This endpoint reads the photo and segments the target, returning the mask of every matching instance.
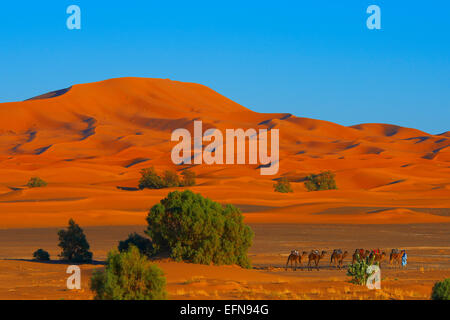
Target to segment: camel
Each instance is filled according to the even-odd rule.
[[[402,257],[405,250],[392,249],[391,253],[390,254],[389,264],[392,265],[396,266],[397,265],[401,265],[402,261]]]
[[[352,263],[353,265],[356,261],[360,260],[360,261],[365,259],[370,253],[370,251],[368,250],[360,249],[356,249],[353,255],[352,259]]]
[[[303,262],[307,262],[305,261],[308,255],[308,252],[304,251],[303,250],[302,255],[299,256],[299,263],[300,267],[302,266]]]
[[[341,269],[341,266],[342,268],[344,258],[348,255],[348,252],[346,251],[344,252],[340,249],[335,249],[332,254],[331,256],[330,263],[330,267],[333,262],[334,262],[334,266],[337,268]]]
[[[383,261],[386,256],[386,252],[384,252],[384,251],[380,253],[378,249],[378,252],[372,251],[369,256],[369,261],[372,261],[373,258],[373,263],[379,263],[379,266],[381,266],[381,262]]]
[[[292,267],[295,272],[297,267],[297,262],[301,268],[302,262],[302,261],[307,254],[306,250],[305,252],[304,250],[301,256],[297,250],[293,250],[289,256],[287,260],[286,266],[285,269],[286,270],[288,269],[288,265],[290,261],[291,269]],[[295,263],[295,267],[293,267],[293,263]]]
[[[313,260],[315,264],[315,266],[319,271],[318,265],[321,259],[325,256],[326,252],[327,251],[322,251],[320,254],[318,250],[313,250],[308,256],[308,270],[312,270],[311,263]]]

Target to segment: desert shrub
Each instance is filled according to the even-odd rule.
[[[319,174],[312,174],[306,177],[305,187],[306,187],[308,191],[315,191],[328,190],[337,189],[336,183],[335,180],[335,174],[330,171],[326,171]]]
[[[156,253],[168,251],[171,257],[178,261],[185,261],[203,264],[235,264],[245,267],[250,267],[250,262],[247,256],[247,252],[252,243],[253,233],[251,229],[243,223],[243,217],[239,209],[231,205],[225,207],[211,200],[187,190],[183,192],[176,191],[169,193],[167,197],[151,208],[147,218],[148,226],[146,233],[151,239]]]
[[[431,298],[433,300],[450,300],[450,278],[447,278],[442,281],[438,282],[436,282],[434,286],[433,286]]]
[[[141,170],[141,177],[139,183],[139,189],[149,188],[150,189],[158,189],[175,187],[186,186],[191,186],[195,185],[195,175],[192,171],[186,170],[182,173],[183,178],[181,181],[178,175],[175,171],[167,170],[164,173],[162,177],[158,175],[153,167]]]
[[[38,177],[33,177],[28,181],[27,186],[30,188],[44,187],[48,185],[47,184],[45,181]]]
[[[293,190],[288,179],[285,177],[283,177],[279,179],[275,185],[274,183],[274,188],[276,192],[284,193],[288,193],[293,192]]]
[[[151,241],[147,238],[140,235],[136,233],[131,233],[133,234],[129,234],[127,239],[119,242],[118,248],[119,252],[128,251],[129,247],[133,246],[137,247],[141,254],[148,256],[151,256],[153,253],[153,247]]]
[[[181,183],[180,184],[180,180],[176,172],[168,170],[167,169],[164,173],[163,178],[164,187],[170,188],[171,187],[179,187]]]
[[[97,271],[92,275],[90,285],[91,289],[96,294],[94,299],[99,300],[161,300],[167,298],[166,285],[166,280],[161,269],[151,263],[146,256],[141,254],[139,250],[135,246],[131,246],[128,250],[120,253],[116,251],[109,252],[105,269],[104,271]]]
[[[165,184],[163,180],[160,176],[158,176],[154,168],[152,167],[150,168],[142,169],[140,173],[141,173],[141,177],[139,183],[139,189],[149,188],[150,189],[160,189],[165,187]]]
[[[37,249],[33,254],[34,259],[40,261],[48,261],[50,260],[50,256],[48,252],[42,249]]]
[[[196,173],[188,169],[186,169],[180,174],[184,177],[183,178],[181,182],[181,186],[194,186],[196,183]]]
[[[61,252],[60,257],[65,260],[72,262],[76,262],[80,263],[85,262],[92,262],[92,252],[88,251],[90,247],[88,243],[85,235],[82,229],[75,223],[73,219],[69,219],[69,225],[67,230],[61,230],[58,232],[59,240],[60,241],[58,245],[64,250]]]
[[[359,254],[355,262],[355,263],[352,264],[348,266],[347,272],[347,276],[351,276],[352,277],[351,282],[355,284],[361,285],[365,285],[370,274],[367,273],[367,268],[372,265],[373,265],[374,257],[372,258],[367,257],[364,259],[360,259]]]

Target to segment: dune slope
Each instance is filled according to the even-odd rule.
[[[182,170],[185,166],[177,167],[171,163],[170,152],[176,143],[170,141],[171,132],[178,128],[185,128],[193,132],[193,120],[203,120],[203,130],[216,127],[224,132],[228,128],[280,129],[280,170],[276,176],[261,176],[257,165],[200,165],[192,167],[198,176],[198,185],[192,189],[220,202],[237,204],[247,213],[246,218],[251,222],[372,223],[448,222],[450,203],[450,138],[448,134],[433,135],[414,129],[384,124],[363,124],[347,127],[325,121],[298,117],[284,113],[267,114],[254,112],[199,84],[185,83],[165,79],[121,78],[88,84],[76,85],[25,101],[0,104],[0,228],[58,226],[65,224],[70,216],[87,225],[134,224],[144,223],[147,209],[167,194],[168,190],[129,191],[136,187],[141,169],[154,165],[158,172],[167,169]],[[322,171],[331,170],[336,173],[339,190],[309,193],[304,189],[302,179],[308,174]],[[272,185],[279,176],[286,176],[293,182],[294,194],[274,194]],[[30,189],[23,187],[31,176],[39,176],[49,183],[46,188]],[[351,216],[340,208],[385,208],[376,215],[362,210]]]

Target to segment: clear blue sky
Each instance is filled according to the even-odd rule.
[[[0,7],[0,102],[21,100],[46,92],[76,84],[126,76],[165,78],[204,84],[245,106],[260,112],[288,112],[300,116],[322,119],[348,125],[369,122],[391,123],[420,129],[430,133],[439,133],[450,130],[450,5],[448,1],[330,1],[253,1],[249,0],[167,1],[104,1],[98,0],[72,1],[56,0],[52,1],[3,1]],[[66,8],[72,4],[80,5],[82,12],[82,30],[66,29]],[[366,25],[366,9],[372,3],[381,7],[382,30],[367,30]]]

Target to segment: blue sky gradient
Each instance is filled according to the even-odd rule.
[[[75,84],[127,76],[163,78],[204,84],[237,102],[258,112],[287,112],[300,116],[326,120],[345,125],[373,122],[389,123],[417,128],[436,135],[450,129],[450,3],[446,1],[281,1],[177,1],[59,1],[10,1],[0,6],[0,102],[17,101]],[[380,5],[382,16],[382,30],[367,30],[366,25],[366,8],[372,4]],[[82,12],[82,30],[66,29],[66,8],[72,4],[80,5]]]

